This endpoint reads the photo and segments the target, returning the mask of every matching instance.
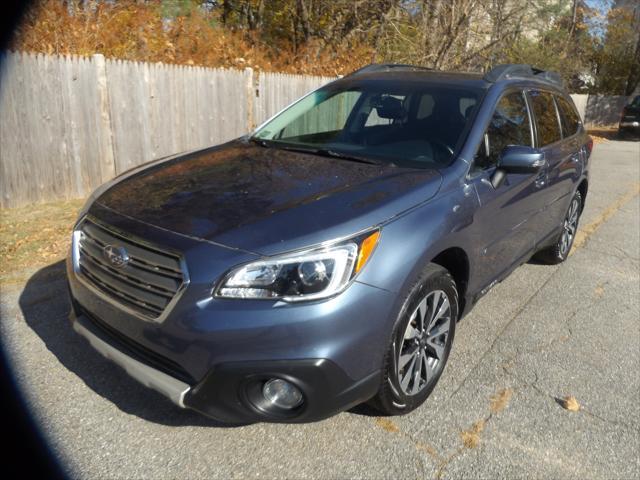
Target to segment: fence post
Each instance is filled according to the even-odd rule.
[[[247,119],[247,126],[248,132],[252,132],[256,127],[255,123],[254,114],[254,95],[255,97],[254,88],[254,80],[253,69],[248,66],[245,70],[246,82],[246,97]]]
[[[102,54],[94,54],[92,58],[95,69],[100,113],[100,126],[99,131],[100,141],[101,183],[111,179],[116,176],[116,169],[111,121],[111,117],[105,58]]]

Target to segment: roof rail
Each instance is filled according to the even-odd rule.
[[[564,86],[563,81],[561,76],[558,72],[550,71],[546,71],[534,68],[533,71],[536,77],[553,84],[558,86],[562,88]]]
[[[490,71],[485,74],[484,79],[489,82],[495,83],[501,80],[517,77],[532,77],[534,74],[533,70],[530,65],[522,64],[503,64],[492,68]]]
[[[486,81],[494,83],[503,80],[513,78],[533,78],[538,79],[562,88],[563,86],[563,81],[559,73],[550,71],[545,71],[526,64],[503,64],[495,67],[485,74],[484,78]]]
[[[377,72],[386,72],[394,70],[421,71],[429,71],[434,70],[427,67],[411,65],[407,64],[399,64],[388,63],[384,64],[370,64],[363,67],[347,75],[350,76],[366,73]]]

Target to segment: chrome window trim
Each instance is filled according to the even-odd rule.
[[[561,95],[558,91],[547,89],[543,87],[536,87],[538,86],[526,89],[528,99],[530,103],[531,110],[531,114],[535,118],[536,128],[536,148],[541,149],[546,149],[550,147],[556,147],[570,137],[563,137],[562,128],[558,114],[557,106],[554,97],[553,102],[556,113],[556,120],[557,120],[561,138],[552,143],[547,144],[542,146],[539,143],[538,120],[533,111],[533,107],[532,100],[530,95],[532,91],[543,92],[549,94],[553,97],[556,95]],[[577,135],[582,132],[578,131],[575,135]]]
[[[183,256],[171,250],[165,250],[140,238],[109,226],[89,215],[84,215],[76,224],[72,236],[71,258],[73,271],[76,278],[82,285],[98,297],[119,309],[144,321],[154,323],[160,323],[164,322],[182,296],[190,282],[190,279],[186,263]],[[154,318],[143,314],[119,302],[99,289],[82,274],[79,262],[80,258],[79,245],[79,241],[83,232],[79,229],[86,220],[93,222],[106,230],[131,242],[145,246],[153,250],[163,253],[169,253],[178,257],[179,262],[183,277],[182,283],[178,288],[174,296],[159,316]]]

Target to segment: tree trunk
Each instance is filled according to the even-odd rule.
[[[302,28],[303,36],[306,44],[311,36],[311,28],[309,19],[309,15],[306,4],[305,4],[304,0],[298,0],[297,5],[300,19]]]
[[[640,33],[638,33],[637,38],[634,56],[635,60],[632,64],[630,69],[626,84],[625,95],[629,96],[633,94],[640,83]]]

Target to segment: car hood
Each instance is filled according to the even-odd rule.
[[[265,148],[241,140],[224,145],[153,163],[117,178],[98,196],[96,203],[131,218],[177,233],[264,255],[268,255],[350,235],[379,224],[434,196],[441,184],[441,175],[435,170],[398,168],[391,165],[374,165],[272,148]]]

